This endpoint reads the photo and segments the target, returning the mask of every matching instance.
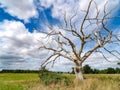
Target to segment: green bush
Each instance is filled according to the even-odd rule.
[[[89,74],[93,73],[93,69],[90,69],[92,68],[88,65],[85,65],[83,68],[83,73],[88,74]]]
[[[68,86],[72,83],[72,80],[66,76],[53,72],[45,70],[41,70],[43,71],[40,71],[39,78],[40,76],[40,79],[44,85],[57,84],[62,84],[63,83]]]

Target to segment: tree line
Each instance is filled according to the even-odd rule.
[[[12,70],[2,69],[4,70],[0,71],[0,73],[39,73],[39,70]]]
[[[110,67],[106,69],[101,70],[97,69],[92,69],[89,65],[85,65],[85,67],[84,65],[82,70],[84,74],[120,74],[120,68],[112,68]],[[7,70],[3,69],[5,70],[0,71],[0,73],[41,73],[42,70]],[[74,71],[72,67],[72,72],[55,72],[58,73],[72,73],[73,75]],[[47,71],[49,71],[48,69]]]
[[[84,67],[83,65],[83,73],[88,74],[120,74],[120,68],[112,68],[110,67],[106,69],[101,70],[97,69],[92,69],[89,65],[85,65]]]

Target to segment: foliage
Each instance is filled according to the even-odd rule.
[[[108,68],[107,71],[108,74],[114,74],[115,72],[114,68]]]
[[[51,71],[49,71],[45,69],[46,70],[41,70],[40,72],[40,76],[39,74],[40,79],[44,85],[57,84],[65,83],[63,84],[67,85],[70,85],[72,82],[72,80],[66,76],[65,76],[61,74],[56,73]]]
[[[94,73],[93,72],[93,71],[89,65],[85,65],[83,68],[83,72],[86,74]]]
[[[120,62],[116,63],[119,65],[120,65]]]
[[[36,70],[12,70],[2,69],[4,70],[0,71],[0,73],[38,73],[40,71]]]
[[[116,68],[115,71],[115,73],[120,74],[120,68]]]
[[[103,70],[93,69],[88,65],[84,65],[86,66],[83,66],[83,73],[86,74],[120,74],[120,68],[115,68],[117,69],[112,68],[108,68]]]

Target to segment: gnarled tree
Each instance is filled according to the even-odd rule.
[[[44,66],[51,62],[54,64],[54,63],[58,58],[62,57],[73,62],[75,65],[74,70],[76,77],[77,78],[83,80],[82,69],[82,65],[83,63],[92,53],[97,52],[101,53],[102,56],[108,61],[109,61],[109,58],[105,56],[104,52],[106,51],[107,52],[117,59],[119,60],[120,58],[120,52],[116,50],[111,50],[105,46],[109,45],[113,45],[111,46],[118,45],[116,46],[120,45],[120,35],[114,35],[114,33],[108,27],[109,22],[114,18],[119,18],[117,17],[110,17],[110,15],[112,11],[108,11],[106,5],[107,7],[107,2],[104,6],[104,10],[102,10],[102,14],[100,14],[100,10],[99,10],[95,1],[94,0],[90,0],[86,10],[82,11],[84,14],[83,20],[82,18],[79,24],[75,20],[74,21],[75,17],[79,17],[77,14],[77,10],[75,14],[68,19],[67,19],[66,15],[67,13],[64,14],[64,25],[62,26],[55,26],[55,28],[52,26],[47,26],[49,27],[49,31],[45,32],[41,32],[46,34],[46,37],[44,38],[50,38],[54,42],[48,45],[42,44],[40,47],[40,49],[44,49],[50,51],[50,52],[47,57],[42,64],[42,66]],[[92,16],[91,14],[92,10],[91,8],[94,3],[96,14]],[[54,45],[54,46],[52,45],[53,43]],[[86,48],[87,46],[87,50]]]

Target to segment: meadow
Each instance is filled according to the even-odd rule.
[[[34,73],[1,73],[0,76],[0,90],[120,90],[120,74],[86,74],[84,75],[86,79],[83,81],[79,81],[79,83],[76,79],[75,81],[75,76],[72,74],[63,74],[61,75],[67,76],[67,77],[72,79],[74,82],[72,84],[68,85],[68,86],[64,84],[64,82],[59,84],[55,84],[53,83],[49,85],[45,85],[41,83],[43,82],[39,79],[38,74]]]

